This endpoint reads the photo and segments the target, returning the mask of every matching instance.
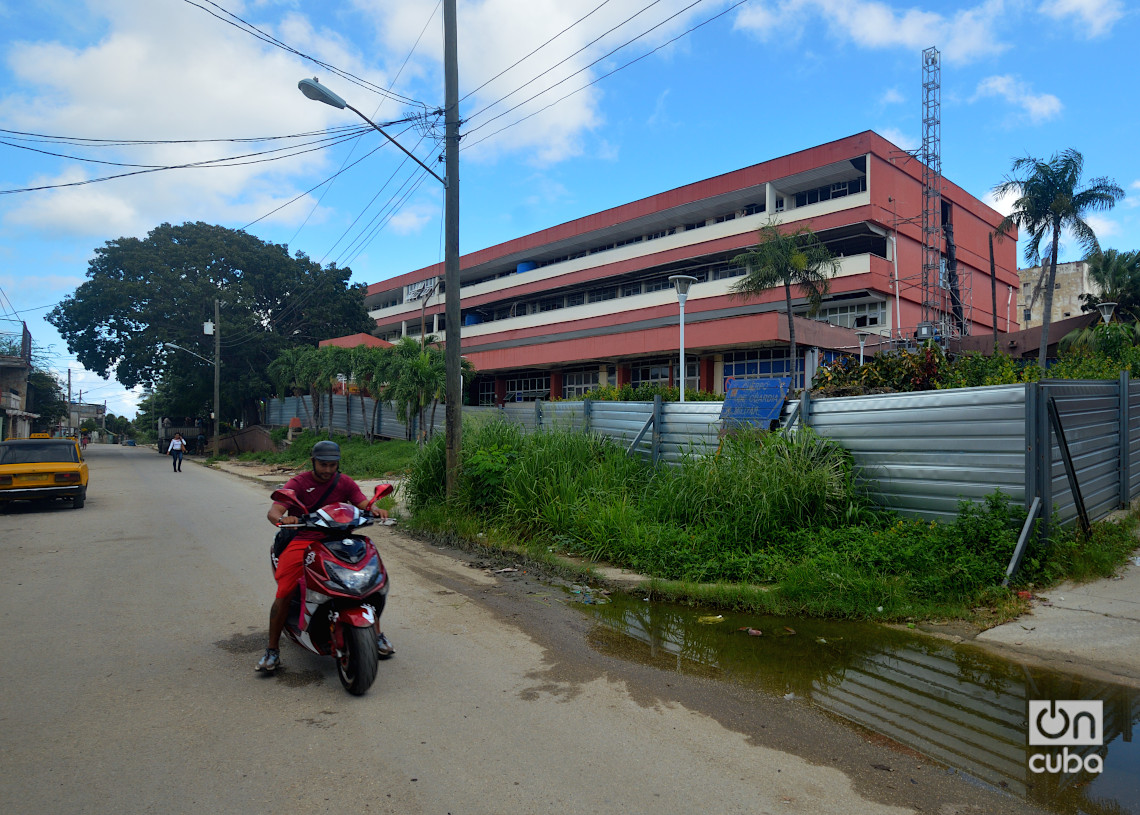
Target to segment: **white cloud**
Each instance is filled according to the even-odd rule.
[[[834,37],[848,40],[861,47],[874,49],[903,48],[918,51],[937,43],[944,58],[951,61],[966,62],[1001,53],[1010,47],[994,37],[1004,12],[1003,0],[989,0],[946,16],[940,13],[913,8],[897,10],[887,3],[876,0],[784,0],[776,3],[746,5],[737,17],[735,26],[754,33],[763,40],[799,36],[809,22],[825,21]]]
[[[1039,6],[1042,13],[1062,23],[1068,23],[1072,17],[1083,25],[1089,38],[1094,38],[1108,33],[1114,24],[1124,16],[1124,3],[1119,0],[1048,0]]]
[[[0,99],[0,116],[13,128],[48,134],[80,134],[88,138],[164,140],[267,136],[321,129],[341,114],[306,100],[295,90],[296,79],[310,72],[298,58],[263,44],[187,4],[158,4],[144,0],[105,0],[90,7],[102,15],[107,32],[91,46],[79,49],[54,42],[13,43],[7,55],[8,67],[17,80],[12,91]],[[52,234],[142,234],[161,220],[251,220],[296,194],[288,178],[324,165],[325,154],[316,152],[288,160],[287,167],[274,162],[224,169],[202,169],[144,174],[117,181],[36,194],[6,214],[7,221]],[[198,143],[99,148],[98,159],[146,165],[184,164],[265,149],[263,145]],[[131,171],[129,167],[71,164],[42,181],[61,183]],[[335,38],[301,34],[303,26],[289,23],[301,46],[334,49]],[[364,68],[343,49],[336,55],[348,69],[364,74]],[[96,151],[66,148],[59,151],[90,156]],[[298,218],[298,206],[282,217]],[[155,35],[178,30],[178,37]],[[229,5],[242,14],[241,4]]]
[[[1085,219],[1086,223],[1091,227],[1099,242],[1104,246],[1105,240],[1121,234],[1120,226],[1115,220],[1099,215],[1088,215]]]
[[[1018,196],[1014,193],[1008,193],[1002,196],[997,195],[992,189],[983,194],[981,198],[986,204],[1004,216],[1008,216],[1013,209],[1013,205]]]
[[[984,98],[1000,97],[1022,112],[1033,123],[1041,123],[1059,115],[1064,106],[1056,96],[1047,93],[1037,94],[1032,92],[1029,85],[1013,75],[992,75],[980,81],[972,101]]]
[[[886,90],[880,98],[880,106],[903,104],[906,100],[903,94],[896,88],[891,88]]]
[[[890,127],[884,128],[877,128],[876,132],[903,150],[915,150],[920,146],[921,142],[919,138],[896,128]]]
[[[692,0],[664,0],[650,7],[641,0],[612,0],[588,15],[580,24],[575,24],[590,6],[555,0],[472,0],[459,6],[461,93],[465,124],[464,159],[490,160],[505,152],[522,152],[540,167],[580,155],[597,146],[582,137],[602,125],[600,86],[588,83],[683,32],[694,20],[708,18],[714,6],[726,4],[721,0],[684,11]],[[355,0],[356,7],[373,21],[382,52],[402,56],[408,53],[424,28],[427,5],[420,0],[389,0],[383,3]],[[407,70],[424,77],[440,75],[440,37],[428,35],[421,40]],[[611,56],[605,55],[661,22],[661,27]],[[543,45],[533,57],[527,54]]]

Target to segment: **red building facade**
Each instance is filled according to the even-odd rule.
[[[745,271],[730,262],[756,242],[757,228],[774,218],[789,227],[810,226],[842,264],[820,312],[809,318],[805,301],[793,299],[800,371],[810,371],[821,353],[859,353],[858,332],[865,332],[866,353],[914,339],[926,302],[948,303],[946,274],[922,287],[922,166],[913,156],[869,131],[600,212],[465,255],[461,260],[462,354],[480,371],[467,396],[477,403],[573,397],[601,384],[677,383],[679,371],[679,307],[668,277],[680,274],[695,276],[685,307],[686,386],[722,393],[727,378],[789,375],[791,367],[783,290],[776,289],[745,301],[729,289]],[[957,287],[963,305],[958,314],[936,312],[933,329],[938,334],[976,335],[1019,326],[1007,303],[1017,303],[1016,234],[994,242],[996,297],[992,296],[988,237],[1002,220],[1000,214],[944,178],[941,187],[942,222],[952,224]],[[366,302],[376,323],[375,336],[389,341],[426,332],[442,338],[444,329],[443,264],[437,264],[370,285]],[[951,247],[939,235],[944,261]]]

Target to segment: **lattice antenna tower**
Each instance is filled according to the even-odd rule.
[[[934,46],[922,51],[922,76],[923,98],[922,140],[920,155],[923,177],[922,236],[923,240],[921,285],[922,297],[921,321],[938,327],[943,337],[948,335],[949,326],[946,290],[942,284],[941,150],[940,127],[940,53]]]

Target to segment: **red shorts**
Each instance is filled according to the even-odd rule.
[[[287,597],[298,589],[298,584],[302,577],[304,568],[304,560],[310,541],[298,538],[294,538],[279,557],[275,575],[277,584],[276,598]]]

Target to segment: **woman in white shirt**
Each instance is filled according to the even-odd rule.
[[[174,437],[171,441],[167,452],[172,456],[174,472],[181,472],[181,466],[184,452],[186,448],[186,443],[181,434],[182,433],[175,433]]]

